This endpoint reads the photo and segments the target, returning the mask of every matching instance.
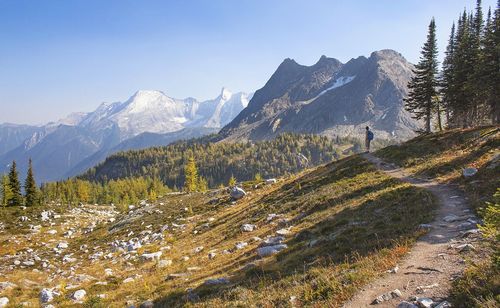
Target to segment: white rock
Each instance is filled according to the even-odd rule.
[[[134,278],[130,277],[126,278],[124,281],[123,279],[123,283],[129,283],[134,281]]]
[[[141,258],[145,261],[150,261],[159,260],[162,254],[162,251],[157,251],[159,252],[151,253],[146,253],[141,255]]]
[[[240,229],[242,230],[240,231],[246,232],[250,232],[254,231],[257,227],[256,225],[250,224],[243,224]]]
[[[208,258],[210,259],[214,259],[215,258],[217,254],[215,252],[211,252],[208,254]]]
[[[200,247],[196,247],[193,251],[194,253],[198,253],[202,251],[203,251],[204,247],[202,246],[198,246]]]
[[[244,249],[247,245],[248,247],[248,243],[246,242],[237,242],[235,246],[237,250]]]
[[[1,297],[0,300],[0,308],[6,307],[8,305],[9,301],[10,300],[6,297]]]
[[[64,249],[68,248],[68,243],[66,242],[61,242],[55,247],[59,249]]]
[[[428,298],[417,298],[417,300],[416,301],[419,307],[428,308],[432,307],[434,303],[432,299]]]
[[[81,301],[85,298],[86,294],[86,291],[82,289],[76,291],[71,295],[71,299],[75,301]]]
[[[168,259],[163,259],[165,260],[160,260],[158,263],[158,268],[164,268],[172,265],[172,260]]]
[[[50,230],[49,230],[45,233],[52,235],[53,235],[57,234],[57,230],[52,229]]]
[[[17,287],[17,285],[13,283],[6,281],[8,282],[0,282],[0,291],[9,290]]]
[[[275,178],[269,178],[271,179],[267,179],[266,178],[265,183],[269,185],[269,184],[273,184],[277,183],[277,179]]]
[[[42,289],[39,295],[39,299],[41,303],[48,303],[52,301],[56,295],[53,291],[54,290],[43,288],[45,289]]]
[[[236,186],[232,188],[230,192],[230,196],[234,199],[237,200],[242,198],[247,194],[243,189]]]
[[[113,276],[113,274],[114,274],[112,269],[110,268],[106,268],[104,271],[106,276]]]
[[[257,254],[261,257],[266,257],[277,253],[282,250],[287,248],[287,245],[285,244],[277,244],[279,245],[261,247],[257,249]]]

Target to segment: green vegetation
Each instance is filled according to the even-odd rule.
[[[500,123],[500,59],[498,52],[500,48],[500,1],[492,15],[490,7],[485,22],[482,11],[481,0],[477,0],[477,6],[474,14],[468,14],[465,10],[458,21],[457,27],[453,24],[439,80],[437,78],[436,42],[434,33],[435,29],[434,19],[430,22],[428,39],[422,50],[422,58],[415,68],[416,75],[409,84],[410,92],[406,107],[415,114],[415,118],[426,118],[426,132],[430,132],[430,118],[437,118],[437,127],[442,128],[441,117],[443,111],[446,117],[446,123],[449,128],[467,128],[482,125]]]
[[[80,202],[85,203],[108,204],[123,205],[122,209],[131,204],[136,205],[141,200],[145,200],[156,201],[158,197],[162,197],[171,190],[167,187],[157,178],[141,178],[129,178],[118,180],[112,180],[104,184],[97,183],[76,179],[72,179],[65,181],[47,183],[42,185],[41,189],[41,193],[44,203],[55,203],[61,205],[75,205]]]
[[[7,205],[12,206],[18,206],[23,204],[23,198],[21,192],[21,185],[18,176],[18,172],[16,167],[16,163],[17,162],[13,161],[8,175],[8,185],[10,189],[10,198],[7,199]]]
[[[91,181],[104,183],[112,179],[132,177],[158,177],[168,186],[174,188],[184,187],[186,176],[184,169],[192,155],[196,165],[198,175],[205,179],[209,187],[216,187],[227,183],[232,175],[240,181],[252,180],[257,172],[263,177],[277,177],[297,172],[305,168],[328,162],[340,158],[344,149],[346,154],[352,154],[351,145],[360,141],[347,138],[337,138],[336,142],[322,136],[283,134],[273,140],[257,142],[225,143],[213,143],[204,139],[199,139],[179,142],[168,146],[151,148],[143,150],[121,152],[108,157],[103,163],[89,170],[79,178]],[[299,154],[305,155],[309,162],[300,159]]]
[[[439,108],[438,102],[435,98],[438,92],[437,90],[438,82],[437,77],[438,73],[437,50],[437,44],[435,32],[436,28],[434,17],[429,24],[427,40],[422,49],[421,61],[415,67],[414,72],[415,76],[411,80],[408,86],[410,91],[407,99],[405,99],[405,108],[414,113],[414,119],[425,119],[425,130],[428,134],[431,130],[431,120],[433,111]],[[439,126],[442,129],[440,113],[437,111]]]
[[[25,205],[27,206],[31,206],[38,205],[39,203],[39,192],[35,182],[35,179],[33,173],[32,162],[30,158],[29,160],[29,165],[26,178],[24,187],[25,189]]]

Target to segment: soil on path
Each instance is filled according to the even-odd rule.
[[[472,240],[464,236],[464,231],[477,228],[475,223],[477,219],[467,205],[467,199],[455,185],[441,184],[435,181],[420,179],[413,177],[394,165],[386,163],[371,154],[363,154],[364,158],[376,165],[379,169],[394,177],[419,187],[427,189],[438,198],[439,204],[434,221],[428,224],[429,232],[420,238],[412,248],[408,255],[398,264],[399,270],[395,273],[389,273],[385,274],[364,288],[343,306],[352,308],[367,307],[396,307],[401,301],[409,299],[414,296],[432,298],[436,303],[446,299],[452,281],[461,274],[465,267],[463,258],[464,251],[460,252],[456,247],[462,244],[468,243]],[[390,292],[396,289],[401,290],[402,298],[395,298],[375,305],[371,303],[380,295]]]

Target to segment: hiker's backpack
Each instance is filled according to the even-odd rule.
[[[374,139],[374,135],[372,131],[368,131],[368,140],[370,140],[370,141]]]

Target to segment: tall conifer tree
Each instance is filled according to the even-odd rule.
[[[26,206],[33,206],[37,204],[38,202],[38,191],[33,173],[32,162],[31,157],[29,160],[29,164],[24,189],[25,187],[25,202]]]
[[[194,157],[192,153],[191,153],[188,158],[187,164],[186,164],[184,172],[185,172],[185,182],[184,187],[187,192],[193,192],[197,190],[198,180],[198,173]]]
[[[409,89],[409,94],[407,99],[405,99],[405,105],[406,109],[414,114],[414,118],[425,120],[425,132],[431,132],[431,120],[433,111],[435,108],[435,98],[438,94],[437,91],[438,82],[437,77],[438,72],[437,49],[436,37],[435,32],[436,28],[434,18],[430,21],[427,39],[422,49],[420,61],[415,67],[414,72],[415,76],[411,80],[408,85]]]
[[[18,177],[18,173],[16,163],[17,162],[13,161],[8,175],[9,181],[9,185],[11,192],[11,196],[7,201],[8,205],[14,206],[18,206],[22,205],[22,201],[23,201],[21,193],[21,186]]]

